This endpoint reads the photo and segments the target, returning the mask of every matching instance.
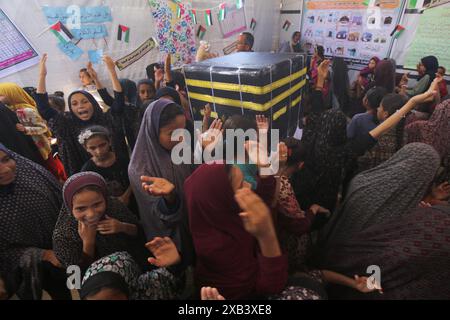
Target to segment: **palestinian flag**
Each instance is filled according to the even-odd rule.
[[[196,10],[190,10],[189,15],[190,13],[191,21],[192,19],[193,24],[197,24]]]
[[[205,11],[205,21],[207,26],[209,26],[213,25],[211,11],[210,9],[209,9]]]
[[[130,28],[123,25],[119,25],[118,28],[118,38],[117,36],[118,41],[122,41],[122,40],[124,36],[124,41],[127,43],[129,43],[130,32]]]
[[[256,20],[253,18],[252,18],[250,26],[250,29],[255,30],[256,26]]]
[[[288,20],[286,20],[282,28],[286,31],[288,31],[291,25],[291,22]]]
[[[62,22],[58,21],[58,22],[51,26],[50,29],[53,34],[59,39],[60,43],[66,44],[67,43],[71,41],[74,37],[71,33],[64,25]]]
[[[219,9],[220,7],[219,14],[219,20],[221,21],[225,20],[226,16],[226,5],[225,3],[221,3]]]
[[[395,29],[392,31],[391,36],[391,37],[395,37],[393,38],[395,39],[399,38],[401,34],[402,34],[405,29],[403,26],[399,25],[397,25]]]
[[[185,10],[182,4],[178,4],[177,7],[177,18],[181,18],[184,13]]]
[[[204,37],[207,30],[201,25],[200,25],[197,32],[197,36],[200,40],[204,38],[202,37]]]

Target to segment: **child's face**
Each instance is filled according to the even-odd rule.
[[[106,202],[104,196],[98,192],[85,189],[76,194],[73,198],[72,205],[72,213],[76,220],[90,226],[95,225],[99,222],[104,215],[106,210]]]
[[[371,61],[370,59],[369,65],[368,65],[370,69],[374,70],[376,66],[376,61],[372,59]]]
[[[185,129],[186,127],[186,117],[183,115],[178,115],[171,123],[160,129],[159,140],[160,143],[163,148],[169,151],[171,151],[175,146],[181,142],[182,142],[182,138],[181,137],[179,141],[172,141],[172,135],[176,130],[181,129]]]
[[[141,84],[139,88],[139,93],[140,101],[144,102],[152,99],[155,97],[155,92],[151,85],[147,84]]]
[[[389,115],[384,109],[382,105],[380,103],[380,105],[377,110],[377,117],[380,122],[382,122],[386,120],[389,116]]]
[[[421,63],[423,62],[419,62],[417,66],[417,70],[419,74],[420,75],[421,75],[425,74],[426,70],[425,66]]]
[[[77,116],[80,120],[85,121],[87,121],[91,119],[94,113],[94,109],[92,104],[89,100],[84,94],[80,93],[75,93],[71,98],[71,109],[75,116]]]
[[[94,136],[86,142],[86,146],[85,147],[88,153],[94,158],[99,161],[102,161],[106,159],[111,149],[111,146],[109,141],[103,137],[99,136]]]
[[[437,73],[442,76],[446,75],[445,74],[445,72],[443,68],[438,68]]]
[[[80,72],[79,77],[81,82],[83,86],[88,86],[92,84],[94,82],[88,73],[83,71],[84,72]]]

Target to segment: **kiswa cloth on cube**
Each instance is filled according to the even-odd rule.
[[[253,117],[258,114],[264,115],[271,120],[271,129],[280,129],[280,137],[291,136],[297,127],[299,119],[303,89],[306,83],[306,69],[305,64],[306,58],[303,54],[271,53],[246,53],[239,53],[195,63],[184,67],[184,71],[191,109],[194,120],[202,120],[201,111],[208,102],[216,115],[224,121],[230,116],[237,114]]]

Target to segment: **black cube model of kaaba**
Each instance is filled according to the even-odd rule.
[[[201,120],[204,107],[209,103],[213,111],[213,116],[225,120],[232,115],[238,114],[253,118],[259,114],[264,115],[271,120],[271,129],[280,129],[280,137],[291,136],[297,127],[301,108],[302,92],[306,82],[306,75],[305,56],[300,54],[248,53],[238,53],[185,66],[184,71],[191,109],[194,120]]]

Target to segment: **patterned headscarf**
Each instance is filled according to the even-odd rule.
[[[107,186],[106,182],[103,177],[98,174],[94,172],[83,172],[74,175],[69,178],[64,185],[63,189],[63,193],[64,203],[69,212],[72,212],[73,206],[73,199],[74,195],[82,189],[88,186],[95,186],[99,188],[106,201],[108,199],[108,195]]]
[[[325,231],[327,243],[333,243],[377,224],[383,223],[391,218],[400,217],[416,207],[422,199],[430,186],[440,165],[440,159],[438,154],[431,146],[421,143],[414,143],[405,146],[390,159],[377,167],[357,175],[351,182],[345,199],[339,211],[334,214]]]
[[[412,123],[405,128],[409,143],[414,142],[420,142],[428,144],[434,147],[443,159],[450,154],[450,99],[448,99],[437,106],[431,117],[428,121],[417,121]]]

